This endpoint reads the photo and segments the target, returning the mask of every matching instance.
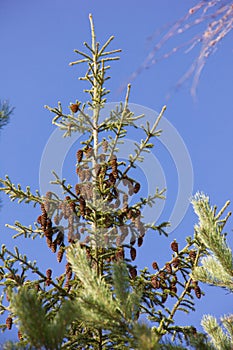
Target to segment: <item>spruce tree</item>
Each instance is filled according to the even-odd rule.
[[[85,133],[86,139],[81,143],[76,155],[77,159],[76,170],[78,179],[76,184],[71,185],[54,173],[54,185],[62,186],[64,198],[58,198],[55,192],[50,191],[43,195],[38,192],[32,193],[29,186],[24,190],[12,182],[8,176],[1,180],[2,190],[13,200],[34,204],[39,215],[34,226],[27,226],[17,221],[9,227],[16,231],[14,238],[21,237],[44,240],[48,247],[48,253],[57,253],[58,264],[64,264],[64,272],[56,278],[51,268],[43,272],[35,262],[31,262],[16,246],[14,252],[3,245],[0,252],[1,265],[0,270],[2,292],[0,309],[2,314],[6,315],[6,322],[0,326],[4,332],[16,325],[18,328],[19,344],[6,344],[7,349],[19,348],[24,349],[151,349],[179,349],[188,347],[165,342],[166,337],[193,344],[198,349],[212,349],[211,345],[206,343],[205,337],[197,337],[196,329],[192,325],[180,326],[173,321],[177,312],[187,313],[194,310],[195,298],[199,298],[203,295],[197,281],[189,275],[198,266],[200,258],[206,254],[207,249],[197,236],[187,238],[187,244],[181,248],[175,239],[168,247],[172,257],[160,267],[156,261],[152,261],[152,267],[138,271],[135,261],[138,249],[142,246],[148,230],[152,230],[159,234],[166,236],[166,228],[169,222],[149,223],[143,221],[142,210],[146,205],[153,205],[156,200],[164,200],[164,189],[158,189],[147,197],[136,199],[142,185],[130,174],[139,161],[143,161],[143,154],[153,148],[155,139],[162,133],[158,126],[165,110],[165,106],[152,126],[146,121],[146,116],[136,116],[129,109],[130,85],[128,87],[124,103],[119,104],[111,113],[100,120],[100,113],[106,103],[109,63],[118,59],[119,50],[108,50],[112,37],[102,46],[97,42],[92,18],[90,14],[91,36],[91,45],[84,43],[87,52],[75,50],[79,57],[71,66],[83,63],[87,65],[87,71],[84,77],[79,78],[89,84],[89,88],[85,90],[90,99],[84,103],[78,99],[69,105],[67,113],[60,102],[57,107],[45,107],[54,115],[53,124],[64,131],[64,136],[68,137],[75,132]],[[140,118],[144,124],[145,138],[139,143],[135,143],[135,153],[129,156],[126,163],[117,157],[118,147],[127,134],[129,128],[137,129],[136,121]]]

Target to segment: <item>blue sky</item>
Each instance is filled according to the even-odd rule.
[[[157,40],[148,43],[147,38],[157,30],[181,17],[196,1],[185,1],[177,3],[171,0],[156,1],[148,0],[136,3],[132,0],[111,2],[105,0],[95,1],[56,0],[52,1],[1,0],[0,9],[1,52],[0,59],[0,98],[9,100],[15,111],[10,123],[1,133],[1,178],[8,174],[14,183],[21,183],[24,187],[30,183],[32,191],[39,187],[39,169],[42,152],[54,128],[51,124],[52,115],[45,109],[44,105],[56,106],[58,99],[67,107],[75,98],[85,101],[84,86],[77,77],[84,72],[82,67],[69,67],[68,63],[77,59],[74,49],[83,49],[82,43],[90,40],[88,13],[93,14],[98,40],[103,44],[111,34],[116,37],[110,47],[123,49],[120,61],[113,63],[111,71],[112,78],[107,85],[112,91],[108,101],[118,101],[124,99],[124,92],[119,92],[120,88],[140,65]],[[209,195],[212,203],[222,206],[228,199],[232,201],[233,193],[232,183],[233,175],[232,151],[233,147],[233,105],[232,32],[222,42],[214,55],[209,58],[198,85],[196,103],[189,94],[190,82],[187,82],[167,100],[166,96],[193,60],[197,51],[192,51],[188,54],[181,52],[143,71],[132,84],[130,101],[158,111],[166,103],[167,109],[165,116],[182,137],[191,157],[194,174],[194,194],[198,189]],[[42,241],[28,241],[20,240],[12,243],[10,230],[4,227],[5,223],[13,223],[17,220],[25,224],[32,224],[39,214],[39,210],[23,204],[19,206],[2,195],[3,203],[0,218],[1,243],[18,244],[21,250],[27,252],[31,259],[38,259],[44,270],[55,262],[55,257],[50,254]],[[187,235],[192,235],[196,218],[191,207],[177,229],[171,233],[169,240],[148,236],[138,254],[138,266],[150,265],[153,260],[162,260],[170,241],[175,238],[182,243]],[[197,311],[186,318],[182,315],[177,318],[183,324],[191,322],[198,327],[202,313],[210,313],[218,316],[231,312],[232,296],[221,289],[203,287],[207,295],[196,303]],[[174,165],[162,146],[158,146],[158,156],[167,177],[168,197],[168,207],[163,218],[169,213],[177,191],[177,181]],[[229,233],[228,240],[233,247],[232,230],[232,219],[226,227]],[[177,45],[188,38],[188,32],[186,37],[175,38],[171,45]],[[16,332],[7,332],[2,339],[10,339]],[[75,149],[67,158],[75,162]]]

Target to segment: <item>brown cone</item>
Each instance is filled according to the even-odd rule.
[[[9,331],[12,327],[12,322],[13,324],[12,317],[8,316],[10,317],[7,317],[6,322],[7,329],[9,329]]]

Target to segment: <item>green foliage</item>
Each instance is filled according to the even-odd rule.
[[[8,102],[7,101],[3,101],[3,103],[0,99],[0,129],[4,128],[2,127],[8,124],[10,117],[10,115],[12,115],[14,108],[12,108],[10,107]],[[2,186],[1,182],[0,181],[0,191]],[[1,204],[1,200],[0,198],[0,202]]]
[[[6,175],[6,180],[0,179],[1,188],[0,186],[0,191],[3,191],[10,196],[8,197],[13,201],[17,199],[18,199],[18,203],[24,202],[29,204],[32,200],[34,203],[34,207],[37,203],[41,203],[43,202],[38,191],[36,191],[36,195],[32,194],[29,186],[27,186],[26,191],[23,191],[20,184],[17,185],[17,186],[13,184],[8,176]]]
[[[209,201],[209,198],[202,194],[198,194],[193,198],[192,202],[194,209],[199,218],[199,224],[195,226],[197,238],[209,252],[208,256],[204,257],[202,260],[202,265],[195,268],[192,274],[194,279],[214,285],[224,287],[232,291],[233,289],[233,270],[232,251],[226,240],[226,234],[222,232],[226,222],[231,213],[228,213],[224,219],[219,219],[229,204],[229,200],[217,215],[216,212],[216,207],[211,208]]]
[[[143,344],[143,349],[150,349],[152,345],[157,343],[155,335],[151,331],[145,324],[140,324],[137,320],[139,313],[141,294],[140,290],[131,291],[130,281],[126,265],[122,260],[113,265],[113,276],[111,288],[105,281],[104,276],[98,275],[95,269],[91,268],[90,263],[87,258],[85,252],[77,242],[74,246],[68,249],[67,259],[71,265],[73,270],[81,281],[82,287],[81,291],[77,291],[75,298],[77,305],[79,318],[91,327],[97,328],[101,329],[103,333],[102,338],[106,332],[108,336],[105,347],[111,349],[112,347],[121,349],[131,347],[135,349],[141,349]]]
[[[11,115],[12,115],[14,108],[11,108],[8,102],[6,101],[0,101],[0,129],[4,126],[8,124]]]
[[[216,212],[216,207],[211,208],[209,202],[209,198],[202,194],[197,193],[192,202],[195,212],[199,218],[199,224],[195,226],[195,229],[197,237],[203,243],[205,247],[211,250],[216,258],[222,266],[226,273],[232,274],[233,266],[232,250],[230,248],[227,244],[225,234],[222,233],[224,227],[227,220],[231,213],[228,213],[224,219],[219,219],[227,207],[231,203],[228,201],[217,215]]]
[[[205,315],[202,320],[202,325],[204,329],[208,334],[210,336],[215,349],[220,350],[231,350],[232,348],[232,330],[230,336],[225,334],[222,329],[218,323],[216,318],[210,315]],[[232,319],[231,321],[231,328],[232,326]]]
[[[105,282],[102,276],[97,276],[95,269],[92,269],[86,258],[86,253],[77,244],[68,250],[67,258],[71,265],[72,270],[76,273],[78,277],[82,284],[82,289],[78,292],[76,297],[79,302],[81,317],[84,317],[86,321],[93,325],[100,322],[100,326],[103,327],[116,323],[117,327],[121,327],[120,326],[118,315],[116,315],[116,311],[118,308],[118,303],[115,301],[113,301],[112,294],[108,286]]]
[[[113,264],[113,275],[112,277],[114,290],[113,291],[116,298],[120,304],[120,308],[123,313],[123,318],[134,321],[138,318],[140,307],[140,303],[142,298],[142,294],[143,290],[140,287],[132,289],[130,283],[127,266],[123,261]]]
[[[37,348],[42,347],[52,350],[59,349],[65,333],[67,325],[70,325],[75,316],[75,309],[71,301],[64,301],[61,306],[57,311],[54,317],[52,317],[46,313],[46,305],[44,305],[40,296],[35,289],[31,289],[24,286],[20,288],[18,292],[10,294],[10,309],[17,317],[16,321],[19,325],[22,332],[28,339],[31,345]]]
[[[233,289],[233,278],[232,251],[226,240],[226,233],[222,232],[226,222],[231,213],[228,213],[224,219],[220,219],[220,218],[229,204],[229,200],[216,215],[216,207],[212,208],[209,202],[209,198],[203,194],[198,194],[193,198],[192,202],[194,209],[199,218],[199,224],[195,226],[197,238],[206,249],[206,256],[203,257],[201,261],[201,266],[195,267],[192,273],[193,278],[212,285],[223,287],[232,293]],[[220,325],[218,323],[216,318],[210,315],[205,315],[201,322],[204,329],[210,337],[215,349],[228,350],[232,349],[233,337],[233,315],[222,317],[221,322],[224,328]]]

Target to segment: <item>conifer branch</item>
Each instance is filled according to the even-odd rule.
[[[111,150],[108,159],[108,161],[112,158],[113,154],[116,149],[116,148],[119,138],[121,138],[126,134],[126,130],[125,132],[124,128],[127,116],[130,112],[128,110],[128,103],[131,86],[130,83],[127,87],[127,89],[124,107],[122,112],[121,115],[119,122],[117,126],[116,133],[115,137],[111,145]]]
[[[219,325],[215,317],[214,317],[210,315],[205,315],[202,320],[201,323],[203,327],[206,332],[211,338],[211,340],[216,350],[231,350],[232,348],[232,343],[229,336],[227,336]]]
[[[51,184],[57,184],[59,185],[64,189],[65,193],[69,193],[72,197],[78,200],[79,200],[79,197],[72,191],[71,190],[72,186],[70,185],[65,185],[66,180],[64,179],[61,180],[58,175],[57,175],[55,171],[52,171],[52,173],[56,179],[57,180],[51,181]]]
[[[232,341],[233,337],[233,316],[231,313],[230,315],[226,315],[221,318],[221,322],[227,331],[229,336]]]
[[[36,195],[33,195],[31,191],[29,186],[26,187],[26,191],[23,191],[20,184],[17,185],[17,188],[11,181],[10,179],[7,175],[5,176],[6,180],[0,179],[0,183],[3,185],[0,187],[0,191],[2,191],[6,193],[12,201],[18,199],[18,203],[24,202],[27,203],[34,202],[33,206],[35,207],[37,203],[41,204],[43,201],[40,195],[38,190],[36,190]]]
[[[189,278],[185,285],[185,286],[180,296],[179,296],[177,301],[173,307],[167,319],[166,320],[162,320],[158,328],[158,333],[160,333],[160,332],[163,327],[167,328],[173,319],[175,314],[178,311],[176,310],[181,310],[180,306],[183,304],[184,306],[183,300],[184,300],[187,293],[190,288],[191,282],[192,282],[192,278]],[[194,267],[197,266],[199,259],[200,255],[200,251],[198,251],[195,259],[194,266]],[[185,310],[184,308],[183,310]]]
[[[220,218],[230,203],[228,200],[218,214],[216,214],[217,207],[210,208],[209,198],[203,194],[197,193],[193,198],[192,203],[195,211],[199,218],[199,224],[195,226],[197,239],[202,243],[207,250],[206,255],[201,261],[202,265],[195,267],[192,273],[192,277],[205,283],[212,285],[223,287],[232,292],[233,290],[233,278],[232,251],[226,241],[226,234],[221,233],[231,213],[227,214],[224,219],[220,219]],[[205,315],[201,322],[204,329],[211,339],[215,349],[219,349],[230,350],[232,346],[233,332],[232,317],[222,317],[222,323],[228,331],[227,335],[218,323],[215,317],[209,315]]]
[[[5,226],[14,230],[18,232],[18,233],[11,237],[14,239],[18,237],[23,235],[26,238],[30,238],[35,239],[38,235],[41,237],[43,236],[43,232],[41,228],[40,229],[36,223],[34,230],[31,225],[29,226],[25,226],[20,223],[21,222],[16,221],[15,224],[15,226],[8,224],[5,225]]]
[[[8,124],[10,117],[13,114],[14,108],[11,108],[8,101],[1,101],[0,99],[0,129],[4,126]]]
[[[51,112],[55,114],[55,116],[52,121],[53,124],[57,126],[61,130],[66,130],[66,131],[63,136],[65,137],[70,136],[72,132],[76,132],[77,131],[81,133],[87,132],[91,132],[93,125],[89,116],[84,112],[85,104],[82,108],[80,101],[76,101],[76,103],[72,105],[71,104],[70,108],[72,112],[72,106],[75,105],[79,113],[77,117],[74,116],[74,112],[71,113],[73,114],[64,114],[62,110],[62,107],[60,101],[58,104],[58,108],[52,108],[47,105],[43,106]]]
[[[197,193],[193,199],[192,202],[195,211],[199,218],[199,224],[195,226],[195,229],[197,237],[204,245],[215,257],[222,266],[222,270],[223,268],[229,276],[233,276],[233,261],[232,252],[231,248],[227,245],[225,234],[222,233],[223,228],[227,219],[228,219],[230,215],[229,213],[223,221],[219,219],[229,204],[229,201],[227,202],[217,215],[215,215],[215,210],[211,208],[209,202],[209,198],[203,194]]]
[[[141,143],[136,150],[134,156],[132,155],[130,156],[129,161],[130,162],[128,166],[124,172],[123,171],[123,176],[125,176],[128,172],[130,169],[135,167],[135,162],[138,160],[142,160],[140,157],[142,152],[148,149],[148,148],[151,148],[149,142],[151,138],[159,135],[161,131],[160,130],[156,131],[156,129],[166,109],[166,106],[164,106],[161,111],[154,124],[151,129],[152,130],[147,130],[147,136]]]
[[[21,287],[17,293],[13,293],[11,297],[10,307],[15,315],[17,315],[17,321],[21,330],[28,338],[31,344],[37,348],[44,347],[49,350],[60,349],[63,338],[67,328],[76,316],[75,309],[71,301],[64,301],[60,308],[53,319],[49,319],[45,309],[40,298],[35,290],[25,287]]]
[[[205,257],[201,260],[202,266],[197,266],[192,273],[192,278],[208,284],[226,288],[227,289],[231,291],[233,291],[233,278],[231,273],[231,275],[224,269],[222,265],[215,257],[211,256],[206,256],[208,257]]]
[[[20,254],[19,253],[17,249],[16,253],[17,251],[17,254],[15,254],[10,251],[3,245],[2,247],[2,251],[0,253],[0,258],[3,262],[7,261],[5,257],[5,254],[8,254],[12,259],[13,257],[13,262],[17,262],[16,261],[22,264],[28,269],[39,276],[44,281],[46,281],[47,277],[36,267],[35,262],[31,263],[33,262],[28,261],[27,257]],[[66,291],[57,284],[56,284],[52,279],[50,283],[52,285],[61,292],[62,295],[65,296],[67,295]]]
[[[91,269],[86,257],[85,251],[82,250],[80,246],[76,243],[74,247],[68,249],[67,253],[67,257],[68,261],[72,266],[73,271],[75,272],[82,283],[83,287],[83,291],[79,296],[86,305],[84,314],[89,315],[88,318],[93,324],[98,318],[99,313],[96,314],[96,310],[102,313],[101,317],[101,321],[105,324],[108,322],[118,322],[120,318],[116,317],[116,312],[117,304],[114,303],[111,292],[101,276],[98,276],[95,270]]]

